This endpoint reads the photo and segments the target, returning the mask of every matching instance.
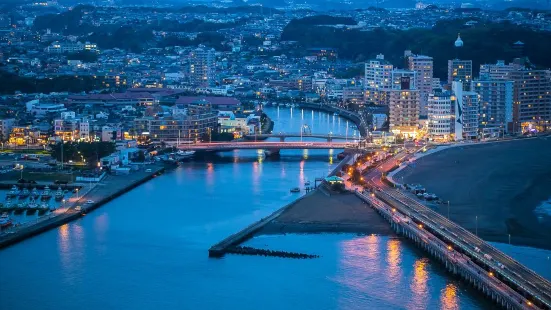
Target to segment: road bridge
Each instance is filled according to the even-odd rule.
[[[264,134],[248,135],[242,136],[248,140],[261,140],[269,138],[279,138],[281,142],[284,142],[286,138],[313,138],[324,139],[330,142],[333,140],[343,140],[354,141],[356,142],[362,139],[361,138],[348,135],[319,134],[297,133],[273,133],[271,134]]]
[[[499,281],[498,288],[493,283],[493,279],[474,278],[470,277],[468,281],[472,282],[484,292],[494,299],[499,298],[498,302],[509,308],[530,308],[551,309],[551,283],[536,273],[502,252],[472,233],[426,206],[417,199],[393,187],[388,181],[384,181],[381,176],[396,166],[396,161],[404,160],[408,155],[401,152],[400,154],[384,162],[376,168],[363,175],[373,191],[373,197],[377,199],[389,207],[392,211],[408,217],[411,221],[427,230],[436,238],[464,257],[472,267],[476,267]],[[447,259],[447,262],[465,272],[464,265]],[[512,305],[505,294],[515,296],[516,302]],[[423,244],[433,250],[431,242]],[[517,294],[510,294],[512,289]]]
[[[335,149],[358,148],[359,143],[343,142],[338,143],[328,142],[270,142],[226,142],[185,144],[178,145],[177,148],[182,150],[205,151],[229,151],[239,149],[260,149],[272,151],[278,151],[284,149]]]

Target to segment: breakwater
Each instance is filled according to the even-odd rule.
[[[244,255],[252,255],[267,256],[287,258],[302,259],[306,259],[319,258],[319,255],[308,254],[292,252],[282,251],[275,250],[261,249],[245,246],[235,246],[227,249],[226,252],[228,253]]]

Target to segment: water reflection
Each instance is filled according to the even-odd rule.
[[[426,308],[428,295],[427,287],[428,275],[427,268],[428,262],[428,258],[421,258],[416,260],[413,267],[414,275],[410,287],[413,293],[413,300],[414,308]]]
[[[397,285],[398,285],[402,276],[401,271],[401,250],[400,248],[401,244],[399,240],[395,239],[390,239],[387,243],[387,256],[388,272],[387,274],[391,283]]]
[[[440,308],[447,310],[455,309],[459,309],[457,290],[458,289],[456,285],[452,283],[448,283],[441,293],[441,301],[442,307]]]

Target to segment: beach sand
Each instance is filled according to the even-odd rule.
[[[259,234],[302,233],[353,233],[386,235],[394,235],[390,225],[374,210],[362,201],[352,193],[336,194],[329,196],[318,190],[303,199],[296,202],[286,210],[278,217],[264,227]]]
[[[551,197],[551,138],[536,138],[513,141],[461,146],[448,149],[423,157],[396,174],[394,181],[408,183],[421,183],[429,192],[437,194],[444,201],[450,200],[450,219],[473,232],[478,228],[478,235],[487,240],[507,243],[510,233],[512,243],[551,249],[551,216],[539,216],[533,212],[537,206]],[[436,210],[447,216],[447,205],[439,205]]]

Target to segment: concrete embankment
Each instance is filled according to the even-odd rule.
[[[7,233],[0,235],[0,249],[24,240],[82,217],[86,213],[96,209],[107,202],[123,194],[155,177],[164,171],[164,167],[156,167],[150,172],[139,171],[126,176],[109,176],[104,180],[91,189],[84,189],[88,191],[82,197],[69,202],[73,205],[67,211],[59,215],[43,219],[32,225],[19,228]],[[94,203],[86,204],[84,203],[90,199]],[[82,209],[79,211],[74,208],[79,205]]]
[[[234,246],[236,247],[231,247],[227,249],[227,253],[246,255],[251,255],[268,256],[288,258],[302,259],[317,258],[320,256],[318,255],[307,254],[301,253],[291,252],[274,250],[260,249],[255,248],[246,246]]]
[[[359,114],[346,110],[340,108],[332,105],[311,103],[299,103],[299,107],[304,109],[308,109],[326,112],[331,113],[338,113],[340,117],[344,118],[352,122],[357,126],[361,136],[365,137],[367,133],[367,129],[364,124]]]
[[[286,210],[296,203],[308,196],[313,194],[315,191],[300,197],[296,200],[288,204],[282,208],[274,212],[267,217],[260,220],[250,225],[244,229],[226,238],[220,242],[216,244],[209,249],[209,257],[221,257],[226,254],[229,249],[238,245],[254,236],[255,233],[259,231],[267,224],[276,218]]]

